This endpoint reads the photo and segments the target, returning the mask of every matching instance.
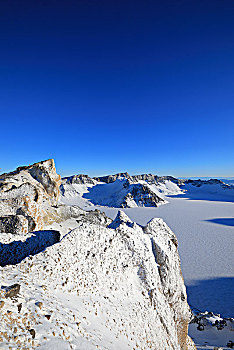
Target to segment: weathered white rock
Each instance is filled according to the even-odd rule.
[[[21,229],[14,228],[16,235],[2,233],[0,259],[2,258],[0,298],[2,300],[0,312],[0,336],[2,349],[7,349],[11,346],[26,348],[29,343],[40,349],[71,349],[88,350],[100,348],[112,350],[118,349],[191,350],[196,348],[187,333],[189,320],[191,316],[180,266],[176,237],[162,219],[153,219],[144,228],[132,222],[125,213],[120,211],[113,222],[99,211],[87,212],[75,206],[57,206],[59,191],[60,177],[56,174],[53,159],[27,167],[19,168],[15,172],[1,175],[0,190],[0,215],[13,219],[22,220]],[[16,303],[12,305],[2,292],[15,283],[20,283],[20,291],[17,296],[20,313]],[[19,236],[27,219],[29,230],[41,229],[48,223],[47,230]],[[16,324],[20,332],[16,337],[14,328]],[[39,303],[44,307],[38,308]],[[30,329],[34,331],[32,336]]]
[[[23,233],[35,230],[43,229],[44,225],[52,220],[56,217],[56,213],[52,206],[57,204],[59,195],[60,177],[56,172],[54,161],[55,160],[51,159],[25,167],[18,168],[13,172],[0,175],[0,216],[3,217],[11,215],[11,224],[15,227],[11,229],[5,219],[0,219],[0,228],[1,232],[7,232],[8,230],[12,233]],[[22,221],[22,216],[27,219],[28,225],[24,223],[18,224],[14,226],[14,222]]]
[[[15,267],[5,267],[5,273],[20,271],[31,287],[39,284],[46,285],[48,291],[56,291],[57,295],[64,295],[64,300],[67,292],[77,297],[77,312],[75,306],[73,312],[81,317],[81,312],[87,305],[85,301],[88,300],[91,313],[99,314],[98,323],[102,323],[111,335],[112,342],[107,348],[116,350],[120,334],[126,340],[121,343],[121,349],[131,349],[190,350],[195,348],[187,333],[188,325],[191,315],[187,302],[186,292],[181,272],[176,240],[175,236],[162,219],[153,219],[144,229],[130,220],[125,213],[120,212],[109,228],[99,224],[95,224],[85,215],[85,220],[78,220],[77,227],[64,236],[61,241],[38,254],[26,259]],[[86,331],[91,343],[85,345],[85,349],[92,349],[97,345],[101,346],[107,342],[106,335],[99,332],[99,340],[93,335],[97,333],[96,323],[92,323]],[[75,349],[84,349],[81,345],[76,345]],[[43,304],[50,303],[44,296]],[[59,314],[56,314],[56,318],[59,323]],[[36,335],[39,332],[35,324]],[[86,312],[82,314],[86,318]],[[62,226],[67,224],[63,221]]]

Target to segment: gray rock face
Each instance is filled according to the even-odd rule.
[[[36,163],[27,167],[21,167],[10,173],[0,175],[0,217],[1,215],[0,228],[1,232],[8,232],[16,234],[21,234],[30,231],[43,229],[45,223],[49,222],[57,216],[56,211],[51,207],[57,204],[59,196],[60,177],[56,172],[54,161],[51,159],[37,163]]]
[[[133,201],[139,206],[150,207],[156,207],[160,204],[165,203],[164,199],[158,196],[152,191],[150,189],[147,185],[141,184],[131,184],[129,181],[127,186],[126,184],[126,188],[130,188],[128,193],[125,197],[123,201],[121,207],[123,208],[127,208],[132,206],[130,204],[132,200]]]
[[[124,173],[118,173],[114,175],[109,175],[101,177],[94,177],[95,180],[107,183],[111,183],[116,181],[116,180],[120,178],[124,178],[130,180],[131,178],[131,176],[126,172]]]
[[[101,177],[96,177],[94,178],[95,180],[107,183],[111,183],[116,181],[116,180],[120,178],[124,178],[130,182],[131,183],[141,180],[148,182],[149,184],[153,184],[164,183],[166,180],[171,181],[177,184],[178,184],[178,179],[175,178],[171,176],[160,176],[149,174],[133,175],[131,176],[127,172],[123,173],[118,173],[114,175],[109,175]]]
[[[8,287],[7,287],[5,295],[5,298],[13,298],[17,296],[20,290],[20,284],[16,284],[12,285]]]

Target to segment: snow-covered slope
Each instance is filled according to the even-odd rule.
[[[196,348],[188,335],[188,325],[191,315],[187,302],[186,291],[182,277],[176,237],[162,219],[153,219],[143,228],[130,220],[126,214],[119,212],[113,222],[99,211],[88,212],[74,206],[59,205],[53,202],[50,209],[56,219],[41,231],[13,235],[7,232],[0,234],[0,269],[1,279],[0,302],[0,340],[2,349],[77,349],[81,350],[98,349],[135,349],[190,350]],[[49,200],[45,206],[49,215]],[[44,180],[43,171],[40,178]]]

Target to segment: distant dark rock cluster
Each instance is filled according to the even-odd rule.
[[[177,184],[178,184],[178,179],[175,178],[171,176],[159,176],[150,174],[132,175],[131,175],[126,172],[124,173],[118,173],[114,175],[109,175],[101,177],[94,177],[95,180],[107,183],[111,183],[116,181],[117,179],[122,178],[126,179],[127,180],[132,183],[140,180],[148,182],[150,184],[154,184],[163,183],[167,180],[171,181]]]
[[[125,197],[122,203],[121,208],[125,208],[129,207],[129,202],[134,201],[138,206],[147,207],[156,207],[160,204],[164,203],[165,201],[164,199],[158,196],[152,191],[150,189],[148,186],[140,183],[138,184],[131,185],[131,183],[127,181],[128,186],[125,187],[127,187],[129,191],[127,195]]]
[[[76,175],[74,175],[69,177],[65,177],[62,179],[64,183],[73,184],[96,184],[95,179],[90,178],[88,175],[80,174]]]

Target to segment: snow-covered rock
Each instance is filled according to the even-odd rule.
[[[205,346],[215,346],[219,349],[223,349],[234,348],[234,341],[233,337],[234,327],[234,318],[221,318],[220,314],[216,314],[212,312],[200,312],[197,310],[193,310],[194,316],[191,321],[189,327],[190,334],[196,341],[198,343]]]
[[[14,303],[2,297],[4,305],[0,311],[2,314],[0,327],[6,332],[2,337],[3,348],[8,348],[9,344],[13,344],[20,339],[20,345],[25,347],[28,341],[39,349],[52,349],[56,338],[56,349],[93,349],[97,348],[108,349],[166,349],[183,350],[196,349],[187,334],[188,326],[191,316],[186,297],[186,292],[181,272],[176,237],[162,219],[154,219],[144,227],[135,224],[121,211],[110,226],[96,224],[88,217],[84,220],[70,219],[59,224],[55,223],[54,228],[61,227],[62,239],[42,252],[27,258],[17,265],[6,266],[1,270],[3,286],[19,283],[22,288]],[[35,333],[35,339],[25,327],[19,327],[23,319]],[[18,319],[15,323],[7,323],[8,310],[12,319]],[[17,306],[21,302],[23,311],[18,313]],[[76,227],[68,231],[74,220]],[[100,216],[100,212],[96,211],[93,215]],[[17,330],[14,334],[14,326]],[[80,212],[81,216],[86,214]]]
[[[34,230],[43,229],[44,224],[54,220],[55,212],[53,212],[52,206],[57,204],[59,196],[60,177],[56,172],[54,161],[51,159],[28,166],[17,168],[16,171],[9,173],[0,175],[0,232],[21,233],[25,233]],[[22,216],[27,219],[22,219]]]
[[[122,174],[116,174],[104,178],[104,182],[98,181],[103,178],[90,179],[89,177],[84,177],[83,175],[79,175],[69,178],[62,179],[62,183],[60,187],[61,195],[61,202],[67,204],[76,204],[82,206],[82,207],[96,205],[119,208],[150,207],[157,207],[158,205],[168,203],[164,198],[164,195],[182,193],[178,185],[173,182],[166,179],[156,182],[157,180],[148,182],[140,179],[145,177],[139,175],[139,179],[125,174],[121,177]],[[80,181],[80,176],[83,178]]]
[[[96,184],[96,180],[91,178],[87,175],[81,174],[77,174],[79,175],[75,175],[68,177],[64,177],[63,179],[63,183],[72,184],[91,184],[95,185]]]
[[[1,175],[1,216],[25,217],[30,228],[33,222],[34,232],[28,233],[17,228],[13,235],[6,230],[0,236],[0,272],[1,276],[0,295],[0,341],[2,349],[77,349],[81,350],[98,349],[130,349],[191,350],[196,348],[188,335],[188,324],[191,318],[191,314],[187,301],[186,291],[182,277],[176,237],[162,219],[153,219],[144,227],[132,222],[125,213],[120,211],[113,222],[98,210],[87,212],[76,206],[57,205],[60,179],[56,172],[53,161],[50,160],[19,169],[12,173]],[[134,183],[128,180],[118,179],[112,183],[98,185],[113,186],[122,182],[122,188],[128,191]],[[74,186],[86,186],[82,183],[67,184]],[[10,290],[18,291],[7,297]],[[23,202],[27,198],[27,207]],[[40,231],[34,230],[45,227]]]
[[[113,175],[109,175],[100,177],[95,177],[94,179],[101,182],[110,183],[114,182],[118,179],[123,178],[133,183],[136,182],[140,181],[144,181],[151,184],[165,183],[165,181],[170,181],[175,183],[178,184],[178,179],[175,178],[171,176],[159,176],[151,174],[150,174],[131,175],[126,172],[124,173],[118,173]]]

